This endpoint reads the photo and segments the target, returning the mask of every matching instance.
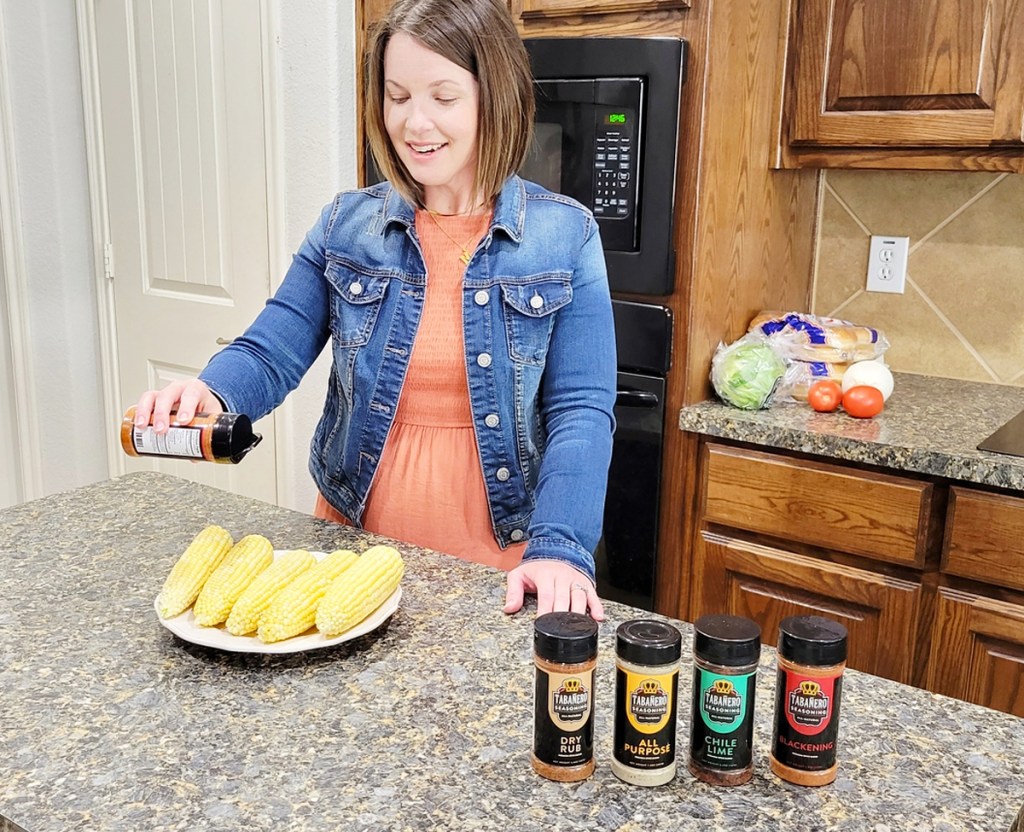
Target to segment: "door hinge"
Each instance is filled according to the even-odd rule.
[[[106,278],[112,280],[114,277],[114,251],[112,243],[104,243],[104,274]]]

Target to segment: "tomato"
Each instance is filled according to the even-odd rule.
[[[882,392],[876,388],[864,385],[851,387],[843,396],[842,404],[845,411],[851,416],[858,418],[872,418],[883,410],[884,400]]]
[[[831,412],[836,410],[842,401],[843,395],[840,384],[831,380],[819,380],[811,385],[808,391],[808,402],[815,411],[824,412]]]

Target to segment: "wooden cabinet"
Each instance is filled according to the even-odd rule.
[[[698,483],[687,618],[722,612],[746,616],[760,623],[765,643],[774,643],[782,617],[819,613],[842,622],[850,632],[849,666],[1024,717],[1024,504],[1024,498],[964,484],[766,450],[699,437]]]
[[[923,566],[925,534],[932,500],[932,485],[905,478],[877,473],[869,475],[826,463],[791,459],[772,454],[717,445],[706,445],[706,488],[704,517],[707,521],[828,548],[837,548],[850,553],[895,563]]]
[[[1024,606],[997,601],[981,596],[940,587],[928,668],[927,689],[1024,717]]]
[[[944,573],[1013,589],[1024,590],[1024,499],[1005,497],[962,487],[952,487],[950,491],[942,564]]]
[[[692,0],[511,0],[512,13],[524,21],[572,16],[603,15],[619,13],[638,13],[685,9],[690,7]]]
[[[843,622],[851,633],[849,666],[906,683],[913,679],[923,586],[916,571],[885,568],[884,564],[924,566],[932,515],[932,485],[908,478],[849,469],[843,466],[706,441],[701,450],[700,520],[693,553],[690,614],[693,619],[705,614],[724,612],[750,617],[761,625],[765,642],[774,644],[781,619],[791,615],[822,614]]]
[[[765,643],[775,645],[781,619],[796,615],[824,615],[844,623],[850,633],[848,666],[902,682],[911,682],[915,654],[916,633],[920,611],[921,584],[726,536],[703,530],[700,535],[695,556],[693,616],[725,612],[750,618],[760,624]]]
[[[954,485],[950,490],[941,564],[945,585],[939,587],[927,683],[929,689],[1024,717],[1024,593],[1024,499]]]
[[[822,163],[844,166],[968,168],[1019,170],[1024,159],[1024,5],[1016,0],[881,0],[869,3],[858,0],[791,0],[790,38],[787,54],[783,139],[789,164]]]

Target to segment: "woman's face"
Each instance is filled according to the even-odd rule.
[[[384,120],[391,142],[413,178],[423,186],[428,206],[445,211],[446,205],[431,205],[443,193],[447,203],[452,197],[475,198],[473,191],[477,157],[479,86],[473,74],[431,50],[407,33],[397,33],[389,41],[384,54]],[[459,204],[446,210],[464,210],[469,206]]]

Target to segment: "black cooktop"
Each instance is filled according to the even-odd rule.
[[[988,451],[1017,456],[1024,456],[1024,411],[1022,411],[985,439],[977,446],[978,450]]]

